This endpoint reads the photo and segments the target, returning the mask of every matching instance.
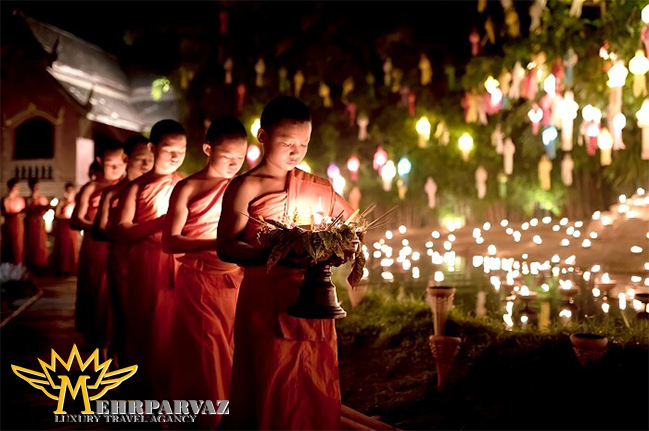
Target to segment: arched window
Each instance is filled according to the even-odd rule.
[[[14,160],[37,159],[52,159],[54,155],[54,127],[52,123],[45,119],[40,117],[36,117],[26,121],[16,128],[15,133]]]

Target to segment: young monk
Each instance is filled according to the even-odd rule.
[[[78,259],[81,240],[78,232],[71,229],[70,221],[75,205],[76,189],[72,183],[65,183],[65,195],[58,204],[55,211],[55,223],[53,231],[54,237],[53,249],[50,258],[50,266],[55,275],[64,277],[77,275]]]
[[[49,199],[40,193],[40,184],[38,178],[30,178],[28,182],[31,191],[31,195],[26,200],[24,260],[26,266],[37,274],[43,274],[47,268],[48,262],[47,237],[43,216],[50,208]]]
[[[170,341],[173,307],[173,289],[177,263],[172,255],[163,252],[161,243],[162,231],[173,187],[183,178],[176,172],[184,161],[186,149],[186,136],[183,127],[174,120],[162,120],[155,124],[151,130],[149,147],[154,155],[154,165],[152,170],[129,184],[124,197],[119,203],[120,213],[117,234],[132,245],[129,261],[128,276],[128,295],[126,309],[126,352],[129,360],[139,366],[137,377],[142,395],[156,397],[138,399],[164,399],[169,383],[171,345]]]
[[[97,215],[94,220],[92,232],[93,238],[98,241],[109,241],[109,246],[107,262],[107,276],[112,314],[112,323],[113,333],[103,341],[109,343],[117,358],[119,364],[125,364],[129,361],[125,358],[124,344],[125,328],[124,305],[124,299],[127,294],[128,262],[130,247],[128,243],[121,241],[115,233],[115,228],[119,221],[118,203],[125,193],[129,183],[152,169],[153,165],[153,155],[148,146],[149,139],[141,135],[132,135],[124,142],[124,151],[127,157],[126,176],[116,184],[105,189],[102,194]]]
[[[26,204],[25,199],[20,196],[20,186],[18,178],[12,178],[7,183],[8,191],[7,195],[2,198],[0,208],[4,221],[2,225],[1,238],[1,252],[0,261],[16,264],[21,264],[23,260],[24,234],[24,225],[23,221]]]
[[[221,262],[216,254],[216,230],[221,211],[223,194],[231,179],[241,168],[246,157],[247,143],[247,133],[242,123],[234,117],[223,117],[214,121],[208,129],[203,149],[209,160],[202,170],[178,183],[172,194],[162,239],[163,250],[167,253],[184,253],[176,278],[175,295],[174,330],[172,334],[173,352],[170,397],[178,399],[227,400],[229,395],[233,350],[234,317],[239,287],[243,276],[241,268],[234,264]],[[192,427],[199,429],[215,429],[222,415],[200,415]]]
[[[84,231],[80,254],[75,315],[75,323],[77,331],[82,333],[87,343],[94,347],[102,347],[106,344],[104,340],[110,332],[107,310],[107,285],[106,274],[108,247],[107,243],[94,240],[91,234],[94,219],[97,213],[101,196],[104,189],[117,183],[122,179],[126,166],[126,157],[120,142],[111,139],[105,141],[101,147],[101,154],[96,159],[103,169],[103,173],[98,175],[96,181],[91,181],[84,185],[77,196],[76,203],[71,219],[71,224],[73,229]],[[108,356],[108,352],[105,348],[100,352],[104,361]]]
[[[263,110],[258,138],[264,148],[264,156],[259,165],[247,173],[233,179],[225,192],[217,239],[217,249],[220,260],[244,265],[244,276],[239,295],[235,319],[235,348],[230,399],[230,415],[223,419],[223,426],[229,429],[340,429],[340,395],[335,327],[333,320],[293,318],[285,312],[296,302],[306,269],[279,265],[267,272],[266,266],[269,250],[263,249],[256,237],[261,225],[247,217],[281,220],[283,216],[292,216],[297,208],[304,217],[320,202],[325,215],[336,217],[342,210],[347,218],[354,211],[335,191],[328,180],[309,174],[296,168],[306,155],[312,127],[309,110],[302,102],[292,97],[282,96],[271,101]]]

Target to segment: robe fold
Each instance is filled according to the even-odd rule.
[[[264,266],[245,266],[235,317],[235,349],[230,400],[230,415],[224,422],[225,428],[246,429],[340,429],[341,401],[338,372],[337,343],[334,319],[302,319],[289,316],[285,311],[296,302],[306,270],[275,266],[269,273]],[[293,215],[295,208],[316,208],[321,197],[323,213],[334,217],[343,209],[349,209],[337,196],[329,181],[294,168],[288,175],[285,191],[263,195],[248,204],[250,217],[280,220],[284,215]],[[243,234],[243,240],[253,245],[259,245],[257,234],[261,226],[250,219]]]
[[[37,204],[32,199],[28,199],[27,206],[25,210],[26,213],[24,221],[25,225],[24,236],[24,255],[23,259],[24,263],[28,268],[37,272],[42,272],[47,268],[48,264],[47,235],[45,228],[45,223],[43,216],[50,207]]]
[[[126,353],[139,367],[140,390],[145,392],[142,396],[154,396],[140,399],[166,399],[169,385],[171,353],[172,347],[170,343],[174,302],[174,280],[179,263],[175,261],[174,256],[163,252],[161,242],[161,231],[132,244],[129,260],[128,273],[128,296],[126,310],[128,327],[126,345]],[[176,173],[158,178],[141,186],[136,199],[135,223],[141,223],[153,220],[167,213],[170,196],[174,187],[182,178],[179,174]]]
[[[130,361],[125,350],[125,340],[127,328],[125,310],[128,287],[128,266],[131,244],[117,241],[110,241],[108,246],[107,269],[107,278],[112,311],[113,329],[111,345],[116,355],[120,367],[136,363]],[[128,189],[129,180],[125,178],[114,186],[115,192],[111,198],[109,204],[108,226],[120,224],[119,202],[125,195]]]
[[[108,242],[94,240],[89,231],[85,231],[83,237],[79,259],[77,298],[75,314],[76,329],[83,334],[86,342],[94,347],[107,347],[110,341],[112,332],[112,323],[110,301],[107,280],[107,266]],[[97,185],[90,197],[86,217],[89,221],[93,221],[97,214],[102,192],[105,188]]]
[[[70,215],[74,207],[75,203],[68,203],[62,208],[60,216],[55,218],[55,222],[53,230],[54,241],[52,252],[50,256],[50,266],[56,275],[72,276],[77,275],[79,252],[81,243],[79,233],[71,229],[70,222]]]
[[[215,250],[187,253],[177,260],[181,262],[176,278],[174,325],[172,337],[174,351],[171,382],[171,395],[172,399],[228,400],[231,377],[234,346],[233,333],[237,297],[244,271],[237,265],[223,262],[218,258]],[[222,198],[229,181],[225,179],[213,189],[189,203],[187,220],[182,231],[183,236],[200,239],[215,239],[221,211]],[[215,429],[222,415],[200,415],[192,427],[198,429]]]
[[[3,211],[4,221],[2,225],[1,236],[1,261],[18,264],[23,262],[24,238],[24,213],[20,212],[16,213],[8,213]]]

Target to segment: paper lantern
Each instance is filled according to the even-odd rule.
[[[494,147],[497,154],[502,154],[503,150],[504,142],[504,134],[501,129],[501,125],[499,122],[494,129],[491,135],[491,142]]]
[[[544,9],[546,9],[546,0],[534,0],[533,5],[529,8],[529,12],[531,19],[530,27],[529,29],[530,33],[539,33],[541,29],[541,16]]]
[[[395,165],[393,161],[388,160],[382,168],[380,173],[383,181],[383,186],[385,191],[390,191],[391,189],[392,181],[397,174],[397,170]]]
[[[600,163],[602,166],[606,166],[610,165],[612,161],[611,156],[611,151],[613,147],[613,138],[612,136],[606,127],[604,127],[599,135],[598,140],[598,146],[600,150]]]
[[[428,120],[426,116],[422,116],[417,122],[415,126],[417,132],[419,136],[418,144],[420,148],[426,147],[426,143],[430,138],[431,128],[431,124],[429,120]]]
[[[473,28],[470,33],[469,35],[469,39],[471,46],[471,55],[475,57],[476,56],[477,56],[479,52],[480,36],[476,28]]]
[[[570,154],[568,153],[564,155],[561,165],[561,175],[562,181],[564,185],[568,186],[572,185],[573,181],[573,173],[574,163]]]
[[[232,78],[233,60],[229,57],[225,62],[223,66],[225,73],[225,84],[227,85],[232,84],[233,81]]]
[[[462,153],[462,157],[464,161],[468,161],[469,154],[473,147],[473,139],[469,133],[463,133],[460,137],[458,141],[458,145]]]
[[[340,176],[340,169],[335,163],[331,163],[328,167],[326,172],[328,177],[331,179]]]
[[[263,85],[263,74],[265,73],[266,67],[263,58],[259,58],[255,66],[256,76],[256,86],[258,87],[262,87]]]
[[[341,99],[344,104],[348,103],[347,97],[354,89],[355,85],[353,77],[349,76],[343,81],[342,88],[342,92]]]
[[[561,107],[561,143],[563,151],[571,151],[573,147],[573,128],[574,120],[576,119],[579,107],[577,103],[574,101],[574,97],[572,91],[566,91],[563,100]]]
[[[392,67],[393,69],[391,58],[388,57],[385,61],[383,65],[384,77],[384,86],[389,87],[391,83],[391,79]]]
[[[237,87],[237,112],[239,112],[240,113],[243,109],[245,98],[246,90],[246,86],[242,83],[240,83]]]
[[[600,135],[601,131],[600,124],[593,121],[587,122],[586,130],[587,140],[588,138],[587,151],[588,155],[594,156],[598,147],[598,139]]]
[[[573,17],[580,18],[582,14],[582,6],[585,1],[586,0],[572,0],[571,7],[569,13],[569,15]]]
[[[386,151],[381,147],[379,146],[376,151],[373,157],[373,168],[380,171],[383,166],[387,163],[388,159],[388,155]]]
[[[479,199],[483,199],[486,195],[487,185],[486,187],[486,182],[488,178],[488,172],[483,166],[479,166],[476,170],[475,174],[476,188]]]
[[[352,181],[357,181],[358,177],[358,174],[360,166],[360,161],[358,157],[354,155],[347,160],[347,169],[349,170]]]
[[[430,61],[426,55],[422,53],[420,56],[419,67],[421,75],[420,76],[420,82],[422,86],[426,86],[432,81],[432,77],[433,73],[432,68]]]
[[[344,191],[344,189],[346,185],[346,180],[341,175],[337,175],[339,176],[333,178],[332,181],[334,191],[340,195],[342,195]]]
[[[428,199],[428,207],[432,209],[436,207],[436,199],[437,185],[434,180],[430,177],[428,177],[424,189]]]
[[[408,158],[404,156],[400,160],[397,166],[397,170],[400,177],[406,177],[411,171],[412,165]]]
[[[319,91],[319,96],[323,99],[323,103],[324,107],[329,108],[333,106],[333,104],[330,95],[330,90],[329,86],[325,83],[324,82],[320,82]]]
[[[255,118],[251,126],[251,133],[253,137],[257,138],[259,129],[260,129],[260,120],[259,118]]]
[[[247,152],[247,156],[246,156],[248,163],[252,169],[253,168],[257,165],[257,163],[261,155],[261,151],[259,147],[256,145],[252,144],[248,146]]]
[[[434,135],[439,141],[440,144],[446,146],[450,141],[450,133],[444,121],[442,120],[437,124],[436,129]]]
[[[484,27],[485,31],[485,36],[483,40],[482,41],[483,46],[487,40],[489,43],[493,45],[496,41],[494,23],[490,16],[489,15],[485,21]]]
[[[613,125],[613,135],[614,139],[613,150],[620,150],[625,149],[625,147],[622,136],[622,132],[626,125],[626,118],[623,113],[619,113],[614,116],[612,123]]]
[[[645,99],[642,104],[641,108],[636,114],[637,121],[638,127],[642,128],[642,137],[641,158],[644,160],[649,160],[649,99]]]
[[[544,190],[551,190],[551,178],[550,174],[552,170],[552,163],[546,155],[542,155],[538,168],[538,174],[541,187]]]
[[[649,61],[642,50],[638,50],[633,58],[629,61],[629,70],[634,75],[633,82],[633,93],[636,98],[642,95],[647,95],[646,79],[645,75],[649,70]]]
[[[301,70],[298,70],[294,76],[294,91],[295,97],[300,97],[300,93],[303,85],[305,81],[305,78]]]
[[[648,5],[644,7],[643,8],[641,12],[641,17],[642,21],[646,24],[649,24],[649,5]]]
[[[545,92],[551,96],[554,97],[556,93],[557,80],[554,74],[549,74],[547,78],[543,81],[543,87]]]
[[[543,112],[541,108],[537,104],[533,104],[532,108],[528,112],[528,117],[532,124],[532,132],[535,136],[538,134],[540,123],[543,117]]]
[[[524,79],[526,75],[525,69],[522,67],[521,63],[517,61],[514,66],[512,73],[512,83],[508,94],[510,99],[517,100],[520,98],[521,92],[521,86]]]
[[[551,126],[544,129],[542,133],[542,139],[545,150],[547,155],[550,160],[554,160],[556,156],[556,148],[555,141],[558,136],[558,132],[556,128]]]
[[[288,79],[288,71],[285,67],[281,67],[278,72],[279,78],[279,82],[278,86],[281,93],[290,93],[290,83]]]
[[[401,88],[401,80],[403,76],[403,71],[400,69],[396,68],[392,70],[392,86],[391,90],[394,94],[395,93],[399,92]]]
[[[358,118],[357,123],[359,127],[358,139],[359,141],[363,141],[367,139],[368,138],[368,134],[367,129],[369,123],[369,119],[367,115],[363,114],[361,114]]]
[[[345,112],[349,117],[349,126],[352,127],[356,124],[356,119],[357,105],[354,103],[348,103],[345,108]]]

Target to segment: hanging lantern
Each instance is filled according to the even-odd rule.
[[[552,97],[554,97],[556,93],[556,85],[557,83],[556,78],[554,74],[549,74],[547,78],[543,81],[543,85],[544,91]]]
[[[260,128],[260,119],[256,117],[251,126],[251,133],[255,138],[256,139],[258,135],[258,132]]]
[[[542,139],[547,156],[550,160],[554,160],[556,157],[556,150],[555,141],[558,136],[558,131],[553,125],[544,129],[542,133]]]
[[[462,157],[464,161],[468,161],[469,154],[473,147],[473,139],[469,133],[463,133],[460,137],[458,141],[458,145],[462,153]]]
[[[585,105],[582,111],[582,116],[583,120],[587,122],[591,121],[593,122],[600,123],[601,121],[602,114],[600,110],[592,105]]]
[[[418,144],[420,148],[426,147],[426,143],[430,138],[431,128],[431,124],[426,116],[422,116],[416,123],[416,130],[419,136]]]
[[[488,178],[488,172],[483,166],[479,166],[476,170],[475,174],[476,188],[479,199],[485,199],[487,189],[486,182]]]
[[[633,93],[636,98],[642,95],[647,95],[646,80],[645,75],[649,70],[649,61],[642,50],[637,50],[635,56],[629,61],[629,69],[634,76],[633,83]]]
[[[538,175],[541,187],[544,190],[551,190],[551,172],[553,167],[552,163],[546,155],[542,155],[541,159],[538,166]]]
[[[246,156],[248,163],[252,169],[253,168],[257,165],[257,163],[261,155],[261,151],[259,147],[256,145],[252,144],[248,146],[247,152],[247,156]]]
[[[312,170],[310,166],[307,162],[303,161],[298,165],[296,167],[308,173],[312,173]]]
[[[360,161],[356,155],[352,155],[348,160],[346,166],[347,164],[347,169],[349,170],[352,181],[357,181],[358,177],[358,174],[360,166]]]
[[[644,7],[641,12],[641,17],[642,21],[646,24],[649,24],[649,5],[648,5]]]
[[[613,125],[613,132],[614,142],[613,149],[617,151],[618,150],[626,149],[622,138],[622,132],[626,125],[626,116],[622,113],[618,113],[613,119],[612,123]]]
[[[578,112],[579,106],[574,100],[574,96],[572,91],[566,91],[564,97],[561,107],[561,145],[563,151],[571,151],[573,148],[573,125]]]
[[[385,191],[390,191],[391,189],[392,181],[397,174],[397,170],[395,165],[393,161],[389,160],[384,165],[381,169],[381,175],[383,182],[383,186]]]
[[[619,60],[609,69],[608,74],[609,80],[607,81],[607,85],[612,88],[624,86],[628,73],[628,69],[624,65],[623,61]]]
[[[376,151],[373,158],[373,168],[380,171],[383,166],[385,165],[388,160],[388,156],[386,151],[381,147],[379,146]]]
[[[435,208],[436,204],[436,199],[437,185],[432,177],[428,177],[424,189],[428,199],[428,207],[431,209]]]
[[[368,136],[367,128],[369,124],[369,119],[367,115],[363,114],[362,114],[357,118],[357,123],[359,127],[358,139],[359,141],[363,141],[367,139],[369,135]]]
[[[588,139],[587,148],[587,155],[594,156],[598,147],[598,140],[601,132],[599,123],[594,123],[596,122],[592,121],[587,124],[586,130],[586,134]]]
[[[649,99],[645,99],[640,110],[636,114],[637,121],[638,127],[642,128],[642,145],[641,156],[642,160],[649,160]]]
[[[534,135],[538,135],[539,127],[540,123],[543,117],[543,110],[535,103],[532,108],[528,112],[528,117],[532,124],[532,132]]]
[[[346,180],[340,175],[338,176],[333,178],[332,183],[333,183],[333,187],[336,193],[340,194],[338,195],[343,195],[345,186],[346,186]]]
[[[340,170],[338,166],[334,163],[331,163],[328,167],[326,173],[327,171],[327,176],[331,179],[333,179],[339,176],[340,176]]]
[[[412,166],[412,165],[408,158],[404,156],[400,160],[397,166],[397,170],[400,177],[405,177],[410,173]]]
[[[600,150],[600,163],[602,166],[606,166],[610,165],[612,161],[611,156],[611,152],[613,145],[613,138],[612,136],[606,127],[604,127],[601,132],[598,138],[598,146]]]

